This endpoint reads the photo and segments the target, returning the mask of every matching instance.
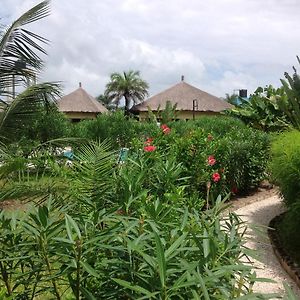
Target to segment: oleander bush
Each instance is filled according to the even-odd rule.
[[[154,151],[142,151],[124,164],[112,165],[116,158],[106,144],[93,143],[80,147],[72,168],[62,165],[48,166],[53,169],[53,179],[59,175],[63,180],[64,188],[49,184],[43,195],[44,202],[37,206],[31,203],[19,210],[2,210],[0,214],[0,289],[5,291],[5,297],[15,299],[89,299],[233,299],[245,296],[249,299],[270,299],[267,295],[259,295],[252,292],[252,285],[257,279],[251,265],[247,263],[246,250],[243,246],[244,242],[243,231],[244,225],[235,214],[224,215],[224,201],[219,196],[212,209],[204,210],[189,205],[186,180],[182,173],[182,166],[175,161]],[[22,194],[22,199],[30,200],[34,193],[34,186],[41,197],[40,182],[38,176],[28,195]],[[15,185],[11,195],[18,200],[18,190]],[[27,182],[27,176],[20,176],[19,181]],[[140,182],[134,175],[143,177]],[[120,188],[120,195],[114,192]]]
[[[270,139],[268,134],[247,127],[242,123],[234,119],[218,117],[211,120],[205,117],[201,126],[201,120],[194,122],[174,122],[167,125],[164,124],[158,133],[147,138],[142,137],[133,139],[131,150],[133,156],[142,149],[146,152],[148,146],[154,147],[152,151],[157,152],[166,157],[175,156],[177,163],[182,165],[184,176],[189,178],[188,184],[190,194],[197,194],[197,197],[206,198],[207,187],[209,186],[210,191],[216,195],[231,192],[236,193],[246,193],[258,187],[259,183],[267,176],[266,167],[269,155],[269,147]],[[221,130],[220,128],[224,123],[225,129]],[[167,129],[167,132],[164,131],[164,125]]]

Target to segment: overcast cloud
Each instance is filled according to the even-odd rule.
[[[247,88],[251,93],[259,86],[270,84],[280,87],[280,81],[285,71],[292,73],[292,66],[297,65],[296,56],[300,54],[300,0],[294,0],[184,0],[175,0],[169,1],[153,0],[51,0],[51,15],[34,25],[34,31],[49,39],[51,43],[47,48],[49,56],[45,58],[46,66],[40,78],[45,81],[62,81],[65,87],[64,92],[68,93],[77,88],[80,81],[88,92],[94,96],[103,93],[111,73],[131,70],[140,70],[142,78],[149,82],[151,95],[166,89],[180,80],[181,75],[185,75],[185,81],[201,89],[220,97],[237,89]],[[35,0],[0,0],[0,23],[8,24],[32,6],[40,2]]]

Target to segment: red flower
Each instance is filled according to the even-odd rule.
[[[150,137],[148,138],[147,139],[144,143],[144,144],[148,145],[152,145],[150,144],[152,143],[154,139]]]
[[[161,128],[164,134],[169,134],[171,130],[166,124],[162,124],[164,125],[161,125]]]
[[[156,150],[156,146],[150,145],[146,146],[144,148],[145,153],[146,152],[152,152]]]
[[[213,140],[213,136],[210,134],[208,134],[207,139],[209,141]]]
[[[218,182],[221,178],[220,174],[217,172],[212,175],[212,179],[214,182]]]
[[[213,166],[216,162],[216,160],[213,155],[210,155],[207,160],[208,165]]]

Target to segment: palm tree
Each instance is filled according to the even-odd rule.
[[[46,51],[42,48],[41,43],[47,43],[47,39],[44,38],[24,28],[24,26],[41,19],[45,17],[49,14],[49,1],[43,1],[26,12],[9,26],[4,27],[4,30],[0,31],[0,96],[12,95],[9,91],[11,88],[21,84],[29,79],[35,78],[36,74],[43,67],[43,62],[37,53],[46,54]]]
[[[49,14],[49,0],[40,3],[26,12],[10,25],[0,32],[0,140],[7,142],[15,133],[27,123],[35,121],[34,116],[39,114],[41,110],[48,106],[49,101],[58,96],[60,89],[59,85],[54,83],[46,83],[34,85],[15,97],[15,92],[11,93],[11,88],[15,89],[16,86],[21,85],[31,79],[36,78],[36,76],[43,66],[43,62],[38,54],[46,54],[46,52],[40,43],[48,43],[46,39],[24,28],[24,26],[41,19],[45,17]]]
[[[119,105],[120,101],[124,96],[125,100],[125,114],[128,114],[131,103],[136,104],[143,101],[146,96],[148,96],[148,89],[149,87],[147,82],[141,79],[139,71],[132,71],[124,72],[122,73],[124,74],[116,73],[111,74],[110,78],[110,82],[106,85],[106,89],[104,95],[108,97],[110,101],[116,103],[117,107]]]
[[[114,111],[118,108],[117,104],[111,102],[111,100],[106,96],[102,94],[100,94],[97,98],[96,96],[96,100],[102,104],[110,111]]]

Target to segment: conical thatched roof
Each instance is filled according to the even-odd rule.
[[[130,109],[134,112],[147,111],[149,106],[150,110],[156,111],[160,105],[160,109],[164,109],[168,100],[173,105],[177,104],[177,110],[189,111],[193,111],[193,101],[197,99],[198,107],[194,107],[196,111],[209,112],[220,112],[224,110],[232,108],[232,105],[224,101],[219,98],[201,90],[193,86],[188,84],[182,80],[181,82],[158,94],[151,97],[142,103],[134,106]]]
[[[99,113],[103,113],[109,111],[93,97],[86,92],[80,85],[78,89],[67,95],[58,100],[58,105],[59,111],[66,113],[71,112],[76,112]]]

